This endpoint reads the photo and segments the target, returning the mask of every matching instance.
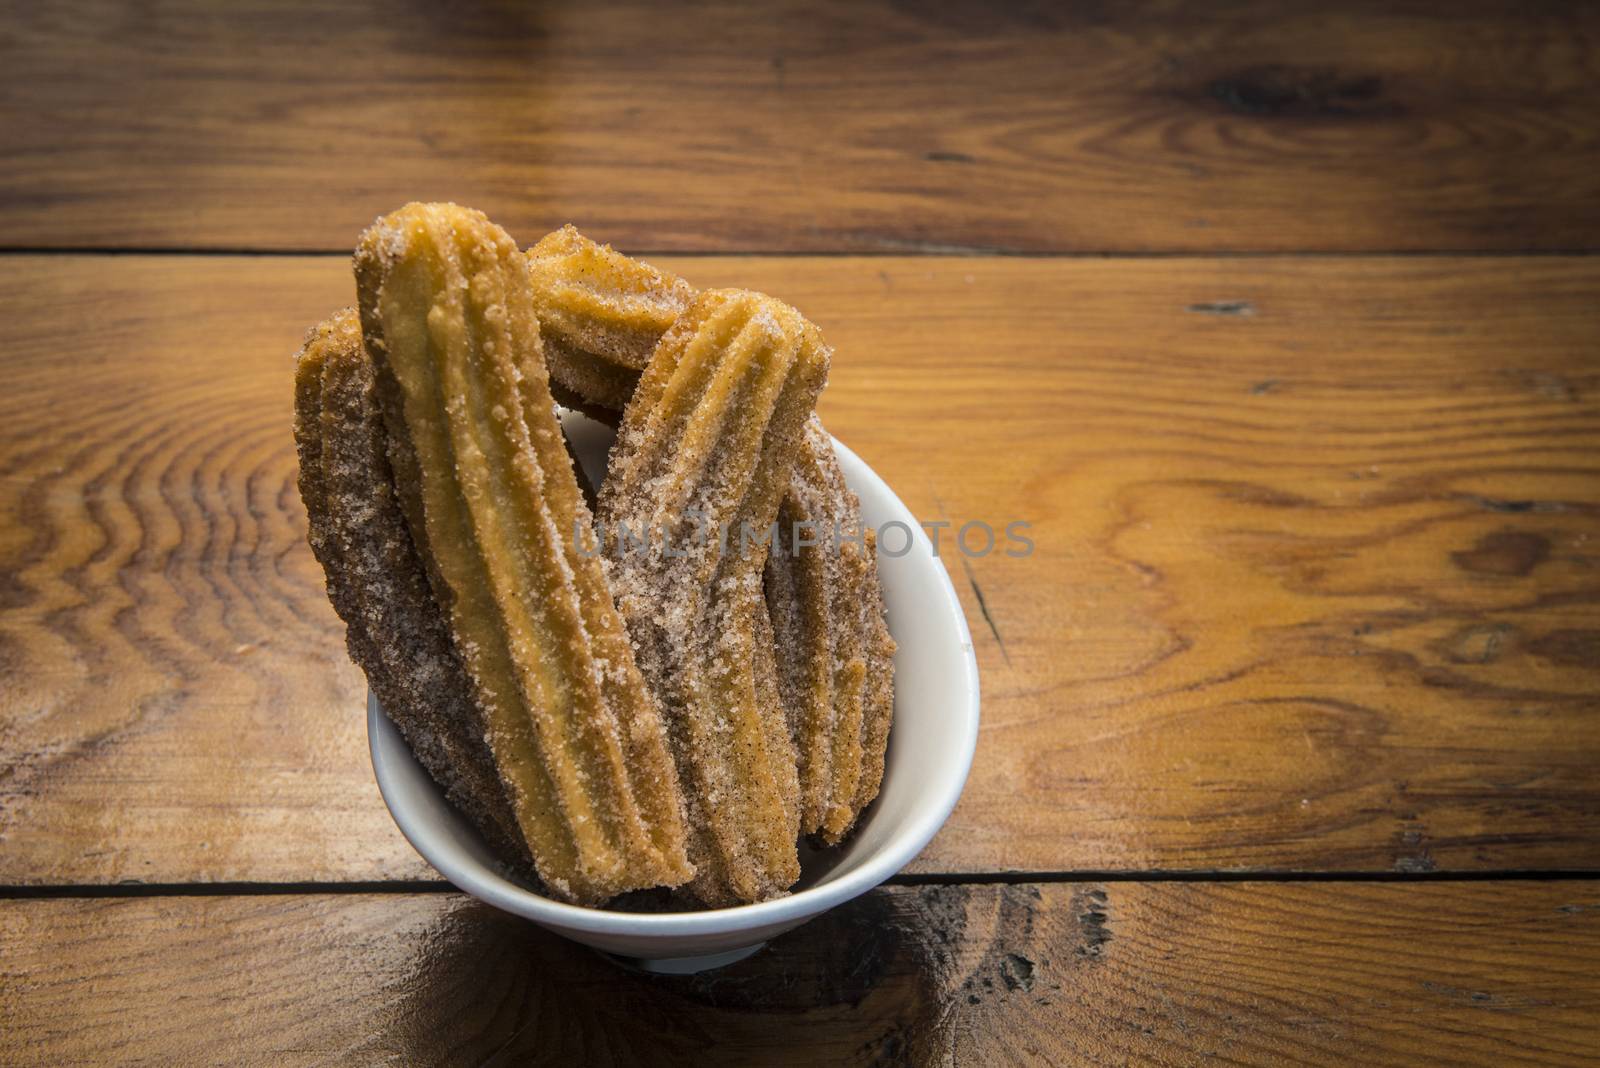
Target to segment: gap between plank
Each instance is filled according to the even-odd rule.
[[[1386,871],[1319,872],[1305,871],[1243,872],[1213,871],[1089,871],[901,874],[890,878],[883,886],[1003,885],[1070,883],[1446,883],[1566,881],[1600,881],[1600,870],[1526,870],[1409,873]],[[0,899],[52,899],[350,894],[419,894],[460,892],[444,880],[369,880],[349,881],[72,884],[54,885],[0,885]]]

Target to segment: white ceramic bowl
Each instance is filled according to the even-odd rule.
[[[899,646],[895,661],[895,710],[881,792],[849,839],[839,847],[808,853],[802,848],[802,878],[791,895],[757,904],[711,910],[655,914],[579,907],[544,897],[506,878],[487,845],[426,774],[374,699],[368,701],[369,742],[377,782],[396,823],[418,852],[451,883],[476,898],[650,971],[693,972],[728,964],[754,952],[768,940],[874,888],[913,859],[945,822],[963,788],[977,741],[980,687],[971,639],[958,598],[922,530],[896,495],[848,448],[836,446],[848,484],[860,496],[865,522],[879,528],[898,521],[910,535],[909,551],[897,557],[881,552],[879,561],[891,632]],[[610,431],[581,416],[567,412],[566,425],[585,467],[595,473],[603,464]],[[883,532],[884,547],[893,553],[903,544],[900,528]]]

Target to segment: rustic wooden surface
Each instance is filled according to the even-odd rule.
[[[984,2],[861,4],[846,0],[664,5],[642,1],[580,5],[324,3],[72,0],[10,7],[0,45],[0,122],[6,130],[6,163],[0,170],[0,239],[11,246],[346,249],[360,224],[408,199],[458,198],[525,232],[575,221],[632,248],[736,251],[1593,249],[1600,246],[1600,150],[1595,111],[1600,10],[1589,4],[1468,0],[1447,5],[1369,0],[1339,5],[1242,0],[1220,4]]]
[[[976,635],[985,691],[981,749],[960,810],[915,867],[924,872],[1190,869],[1398,871],[1600,867],[1599,657],[1600,367],[1594,360],[1600,265],[1588,258],[1131,261],[718,258],[666,261],[706,285],[740,281],[791,297],[821,324],[839,351],[825,418],[926,520],[1031,522],[1032,557],[944,555]],[[388,821],[364,756],[363,692],[305,544],[289,430],[291,353],[304,326],[351,297],[346,262],[337,258],[6,257],[0,260],[0,312],[12,326],[0,410],[0,565],[12,577],[1,627],[11,716],[2,735],[0,884],[425,878],[429,873]]]
[[[1155,1063],[1520,1065],[1590,1063],[1600,1046],[1600,894],[1593,884],[1068,884],[899,888],[872,893],[725,971],[689,978],[631,975],[577,947],[458,895],[327,895],[0,902],[0,935],[13,950],[0,959],[0,1032],[14,1037],[9,1052],[34,1063],[429,1064],[957,1064],[990,1065]]]
[[[337,5],[66,2],[10,7],[0,22],[0,375],[0,1064],[820,1063],[1593,1063],[1600,1054],[1600,309],[1600,8],[1555,2],[1143,3],[910,3]],[[1031,557],[944,555],[976,639],[985,694],[981,743],[962,805],[906,875],[726,971],[688,980],[640,977],[446,890],[395,830],[370,779],[355,672],[305,543],[289,430],[290,356],[306,326],[353,297],[345,253],[366,221],[406,200],[442,196],[484,208],[526,242],[565,220],[709,284],[754,285],[800,304],[839,349],[824,417],[928,521],[1030,522]]]

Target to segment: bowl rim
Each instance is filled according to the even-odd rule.
[[[513,914],[569,930],[600,935],[662,937],[736,933],[808,918],[879,886],[913,860],[941,828],[961,797],[974,758],[979,729],[980,689],[975,652],[965,614],[945,565],[938,563],[925,532],[891,487],[849,448],[833,438],[849,482],[867,481],[911,529],[913,548],[928,554],[945,607],[955,620],[962,653],[960,699],[951,704],[960,711],[959,774],[949,776],[932,802],[895,830],[884,846],[847,874],[769,901],[712,909],[666,913],[623,912],[557,901],[519,886],[497,872],[473,862],[457,864],[455,851],[445,858],[421,844],[431,836],[419,826],[420,816],[405,802],[395,803],[400,790],[381,746],[387,741],[406,744],[369,691],[367,717],[370,756],[381,795],[400,831],[423,858],[459,889]]]

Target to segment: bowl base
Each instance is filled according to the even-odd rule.
[[[714,954],[665,958],[646,958],[630,957],[599,950],[595,952],[627,969],[656,974],[688,975],[722,968],[752,956],[767,944],[763,941],[752,945]]]

